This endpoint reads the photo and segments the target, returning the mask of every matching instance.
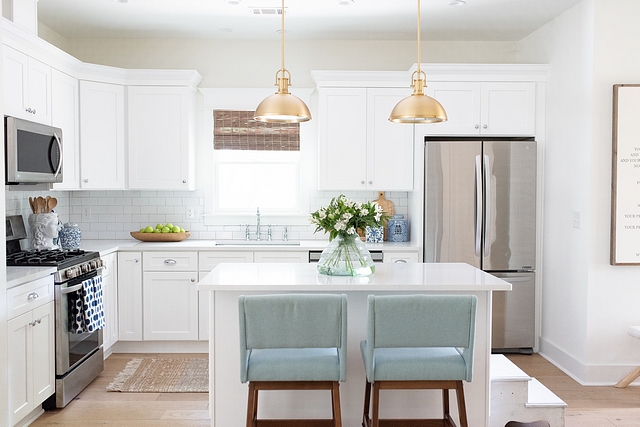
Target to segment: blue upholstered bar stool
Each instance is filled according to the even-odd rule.
[[[379,391],[383,389],[442,389],[443,409],[443,419],[429,419],[419,420],[422,424],[417,424],[418,420],[382,420],[384,425],[400,426],[404,422],[410,425],[425,425],[456,426],[449,412],[449,389],[456,389],[459,417],[461,427],[468,427],[462,381],[472,381],[477,297],[472,295],[400,295],[378,296],[369,295],[368,300],[367,339],[361,342],[361,350],[366,372],[366,382],[363,417],[363,427],[379,427]]]
[[[314,424],[341,427],[339,381],[346,381],[347,313],[347,295],[296,294],[283,295],[239,296],[239,309],[241,373],[241,383],[249,382],[246,427],[254,427],[260,425],[257,415],[259,390],[331,390],[332,406],[332,419],[320,424],[318,420],[313,420]],[[269,425],[292,426],[300,425],[303,420],[269,420]]]

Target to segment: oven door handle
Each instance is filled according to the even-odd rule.
[[[62,289],[61,292],[63,295],[66,294],[78,291],[78,290],[82,289],[83,285],[83,283],[79,283],[81,284],[74,285],[74,286]]]

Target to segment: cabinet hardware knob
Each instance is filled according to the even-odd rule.
[[[134,259],[134,263],[138,263],[140,261],[137,259],[138,258]]]
[[[90,181],[88,179],[84,179],[83,181],[84,183],[88,183]]]
[[[186,184],[187,182],[187,180],[183,180],[182,182]]]
[[[363,184],[364,186],[365,182],[364,180],[360,182],[362,183],[360,184]]]
[[[487,129],[488,125],[487,127],[487,124],[484,124],[483,127],[485,129]]]
[[[477,123],[475,126],[475,129],[479,129],[479,125]]]
[[[196,281],[195,278],[191,278],[190,281],[193,283]]]
[[[41,318],[39,318],[35,321],[39,324],[41,323]]]
[[[371,186],[373,183],[373,181],[370,180],[369,183]]]
[[[177,261],[173,259],[165,259],[164,262],[165,265],[173,265],[177,264]]]
[[[36,300],[39,296],[36,292],[32,292],[27,296],[27,300],[30,302]]]

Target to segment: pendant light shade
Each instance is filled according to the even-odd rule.
[[[437,123],[447,121],[447,115],[441,104],[436,100],[424,94],[424,88],[426,85],[426,74],[420,68],[421,63],[420,56],[420,0],[418,0],[418,58],[417,69],[412,76],[412,86],[414,90],[412,94],[408,97],[403,99],[395,106],[390,115],[389,120],[395,123],[422,124]]]
[[[296,123],[309,121],[311,117],[310,111],[304,102],[297,97],[289,93],[288,89],[291,79],[289,71],[284,67],[284,21],[285,9],[284,0],[282,0],[282,8],[281,12],[282,20],[281,39],[282,57],[282,63],[281,68],[276,74],[276,84],[278,91],[274,94],[264,99],[257,107],[254,116],[254,120],[262,122],[285,123]]]

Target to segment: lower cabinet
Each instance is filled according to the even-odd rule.
[[[385,252],[383,260],[384,263],[413,263],[420,262],[419,256],[419,252]]]
[[[105,357],[111,354],[109,350],[114,343],[118,341],[118,310],[117,297],[118,293],[117,284],[117,254],[113,253],[102,257],[106,267],[102,271],[103,300],[105,319],[105,326],[103,330],[103,348],[105,353]]]
[[[118,312],[118,340],[123,341],[141,341],[143,337],[142,332],[142,252],[118,252],[118,259],[117,290]]]
[[[40,305],[36,302],[33,309],[10,319],[7,324],[8,330],[8,368],[9,412],[10,426],[15,425],[55,392],[55,368],[54,305],[53,300]]]

